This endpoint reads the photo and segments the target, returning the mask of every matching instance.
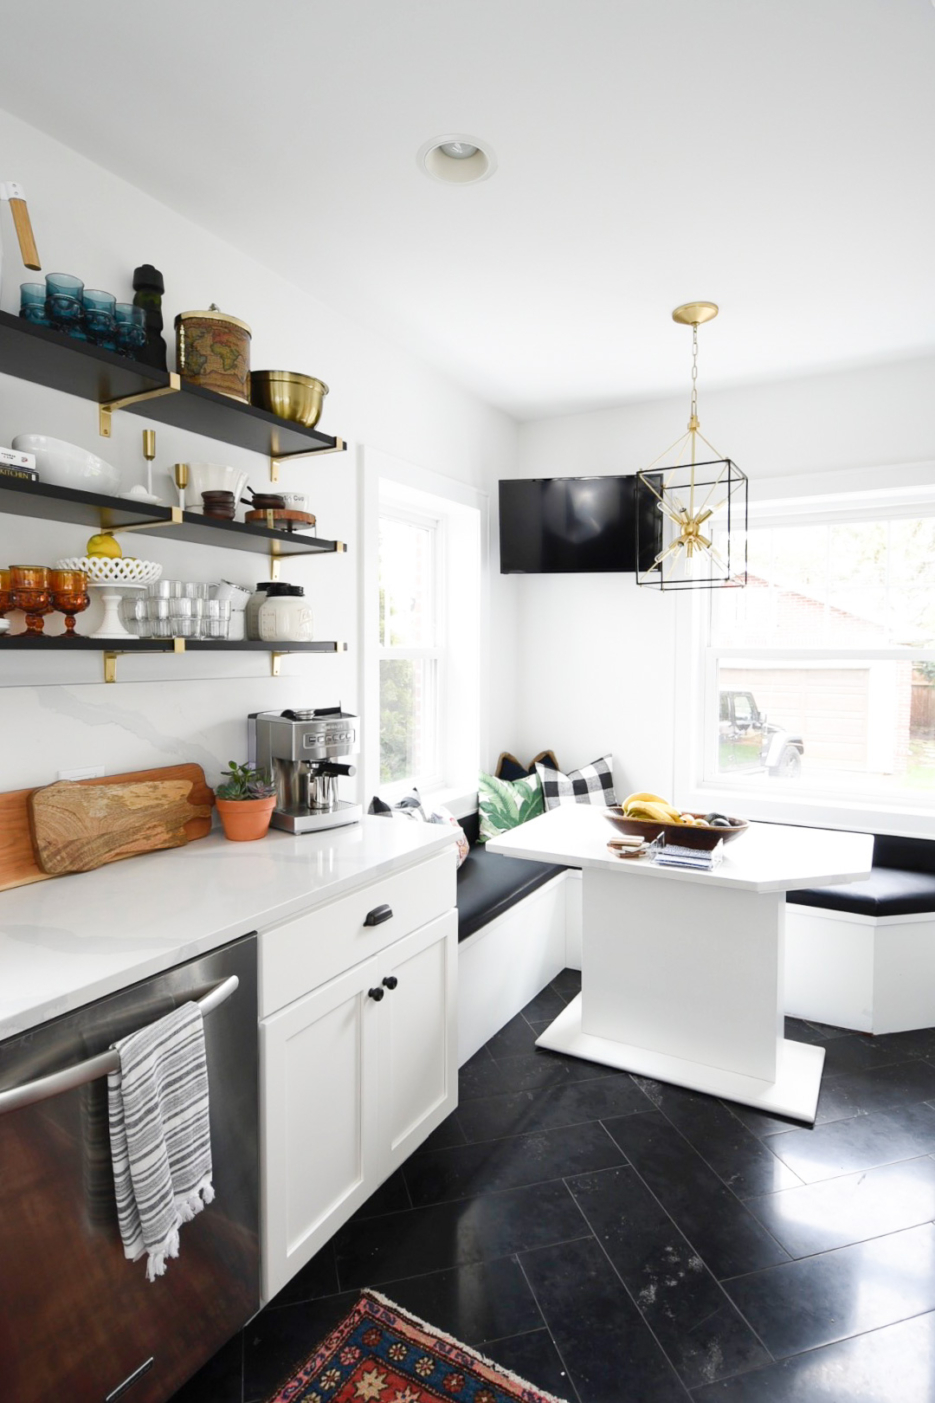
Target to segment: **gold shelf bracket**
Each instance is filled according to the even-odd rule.
[[[334,453],[345,451],[346,445],[344,439],[336,438],[334,446],[303,450],[287,454],[270,454],[270,482],[279,482],[279,463],[287,463],[297,459],[324,456]]]
[[[272,677],[278,677],[281,675],[280,670],[281,659],[285,656],[285,652],[273,651],[270,654],[270,668]]]
[[[181,381],[178,373],[172,372],[169,376],[169,382],[166,386],[106,402],[99,405],[99,434],[106,438],[111,437],[113,412],[138,403],[162,397],[168,394],[178,393],[181,389]]]
[[[174,527],[183,524],[183,513],[181,508],[177,506],[171,506],[169,510],[171,514],[168,519],[145,520],[141,522],[117,526],[112,526],[107,524],[109,508],[101,509],[100,516],[101,533],[105,534],[114,535],[138,531],[150,532],[154,530]]]
[[[121,650],[109,650],[105,649],[102,654],[103,662],[104,680],[105,684],[113,684],[117,682],[117,658],[127,654]],[[186,652],[186,642],[184,638],[177,637],[172,640],[172,653],[178,655]],[[153,649],[152,652],[158,654],[165,654],[168,650],[162,649]]]

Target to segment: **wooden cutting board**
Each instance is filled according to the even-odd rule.
[[[21,790],[0,794],[0,891],[70,872],[81,871],[142,852],[182,845],[206,836],[211,829],[211,807],[215,801],[200,765],[187,764],[74,782],[63,782],[38,790]],[[157,790],[103,803],[99,791],[124,786],[160,786]],[[31,806],[40,812],[41,849],[35,849],[30,813]],[[72,816],[78,811],[85,815],[77,825]],[[88,790],[98,791],[93,803],[87,796]],[[114,830],[113,819],[119,818],[119,828]],[[31,804],[36,796],[47,796]]]

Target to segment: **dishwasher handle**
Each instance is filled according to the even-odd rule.
[[[119,1052],[111,1049],[75,1065],[0,1093],[0,1115],[41,1101],[91,1082],[119,1069]],[[222,1005],[239,987],[239,977],[232,975],[215,986],[210,992],[196,1003],[203,1015]]]

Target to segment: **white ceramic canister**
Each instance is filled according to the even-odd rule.
[[[313,621],[310,603],[304,598],[304,589],[299,586],[285,586],[282,592],[268,595],[260,607],[258,618],[260,639],[269,642],[313,642]]]
[[[259,623],[259,611],[269,592],[278,592],[283,586],[278,581],[258,583],[255,591],[248,600],[244,610],[245,638],[249,640],[260,640]]]

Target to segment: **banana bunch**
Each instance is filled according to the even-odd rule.
[[[657,795],[644,792],[637,792],[627,797],[620,806],[625,817],[662,823],[681,823],[683,820],[679,810]]]

